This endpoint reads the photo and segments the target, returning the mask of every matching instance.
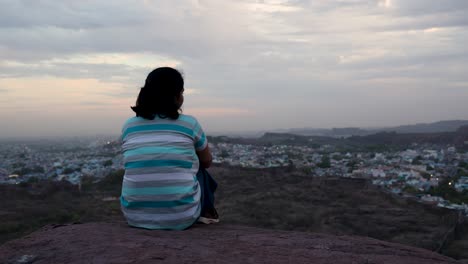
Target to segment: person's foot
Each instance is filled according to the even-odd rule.
[[[206,224],[219,223],[219,217],[217,212],[215,208],[210,208],[212,209],[208,209],[199,217],[198,222],[200,222]]]

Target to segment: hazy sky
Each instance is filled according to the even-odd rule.
[[[316,0],[312,1],[172,0],[112,0],[105,1],[83,0],[0,0],[0,137],[15,136],[118,134],[122,123],[133,114],[129,107],[133,104],[147,74],[157,66],[173,66],[183,71],[186,85],[184,112],[196,116],[207,132],[222,132],[299,127],[384,126],[453,119],[468,119],[468,0]]]

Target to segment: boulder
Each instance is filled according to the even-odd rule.
[[[130,227],[123,223],[95,223],[48,226],[22,238],[10,241],[0,246],[0,263],[29,263],[40,264],[63,263],[217,263],[294,263],[373,264],[413,264],[420,263],[429,264],[458,263],[454,259],[423,249],[378,240],[366,237],[346,236],[338,236],[316,233],[271,230],[248,227],[219,224],[213,225],[196,225],[187,230],[179,231],[147,230]]]

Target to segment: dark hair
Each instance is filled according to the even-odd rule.
[[[130,108],[135,112],[137,116],[152,120],[157,116],[163,118],[178,119],[181,105],[176,101],[184,89],[184,81],[182,75],[178,70],[168,67],[162,67],[154,70],[147,76],[144,87],[142,87],[138,96],[135,106]]]

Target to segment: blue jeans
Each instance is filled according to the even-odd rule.
[[[205,210],[214,208],[214,193],[217,187],[217,183],[216,182],[211,176],[206,169],[200,168],[196,176],[200,185],[201,191],[201,214],[203,217]]]

